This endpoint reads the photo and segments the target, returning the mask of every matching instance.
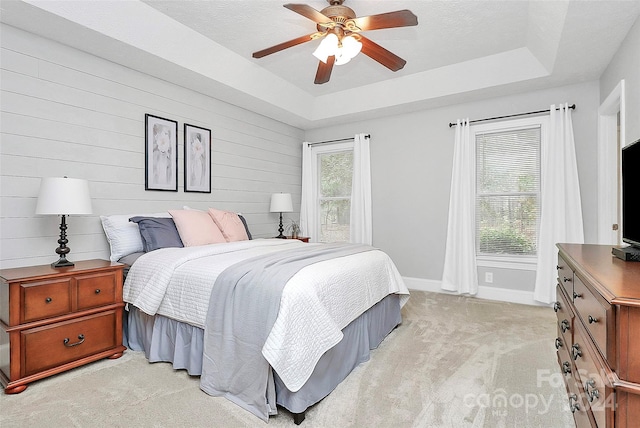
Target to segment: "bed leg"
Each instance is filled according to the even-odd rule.
[[[299,425],[305,420],[305,412],[300,412],[302,413],[293,413],[294,424]]]

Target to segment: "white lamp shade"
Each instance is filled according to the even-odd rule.
[[[270,212],[292,212],[293,210],[291,194],[287,193],[276,193],[271,196]]]
[[[333,33],[329,33],[321,42],[317,49],[312,54],[321,61],[325,63],[327,62],[327,58],[335,54],[338,48],[338,37]]]
[[[88,181],[81,179],[51,177],[42,179],[36,209],[36,214],[47,215],[76,215],[91,214],[92,210],[89,190]]]

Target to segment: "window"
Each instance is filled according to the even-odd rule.
[[[353,143],[346,143],[312,147],[312,152],[315,158],[315,181],[314,186],[316,194],[314,199],[316,203],[316,235],[319,242],[350,242],[350,211],[353,165]]]
[[[476,147],[476,254],[481,258],[494,260],[500,257],[509,257],[518,259],[535,257],[537,252],[537,236],[540,214],[541,164],[541,140],[546,117],[496,123],[473,127],[472,131]]]

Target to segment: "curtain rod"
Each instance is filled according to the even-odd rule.
[[[354,137],[350,137],[352,138],[346,138],[331,140],[315,142],[309,143],[310,146],[318,145],[323,144],[332,143],[343,142],[347,141],[354,140]],[[365,137],[365,138],[369,138],[371,137],[370,134],[366,134]]]
[[[550,108],[545,110],[535,111],[531,112],[521,113],[509,115],[494,117],[487,118],[474,120],[469,121],[469,123],[473,123],[493,120],[514,117],[535,114],[546,113],[550,112]],[[577,105],[573,104],[568,107],[570,109],[575,109]],[[455,123],[449,123],[449,127],[452,127],[458,125]],[[556,110],[560,110],[557,107]]]

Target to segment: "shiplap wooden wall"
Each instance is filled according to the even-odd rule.
[[[68,218],[69,260],[109,257],[108,245],[99,219],[99,215],[158,212],[188,206],[195,208],[215,207],[244,213],[253,234],[258,237],[275,236],[279,216],[268,212],[271,192],[292,192],[295,207],[299,207],[301,175],[301,147],[304,131],[190,90],[6,25],[0,24],[1,37],[0,150],[0,268],[49,263],[58,259],[55,253],[59,231],[59,218],[55,216],[36,216],[35,209],[41,177],[65,176],[88,179],[92,196],[93,216],[72,216]],[[144,191],[144,121],[146,113],[178,121],[179,192]],[[184,193],[183,188],[183,123],[212,129],[212,194]],[[297,212],[287,216],[297,218]]]

